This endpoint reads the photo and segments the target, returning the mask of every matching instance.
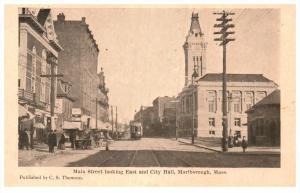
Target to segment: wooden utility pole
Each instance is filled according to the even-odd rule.
[[[227,106],[227,84],[226,63],[226,46],[228,42],[236,40],[232,38],[227,38],[228,35],[236,33],[232,31],[228,32],[227,30],[234,27],[234,24],[229,24],[227,23],[233,20],[230,18],[226,18],[230,15],[234,15],[234,13],[230,12],[222,11],[224,12],[218,12],[213,14],[220,15],[221,15],[221,17],[216,19],[216,21],[221,21],[221,23],[213,25],[215,26],[213,27],[220,28],[222,29],[218,32],[214,32],[214,34],[220,34],[221,36],[220,38],[216,38],[213,40],[222,42],[218,45],[223,47],[223,83],[222,88],[223,86],[222,95],[223,98],[222,103],[222,107],[223,115],[222,119],[223,131],[222,148],[224,153],[228,151],[228,127]]]
[[[116,114],[115,117],[116,115],[115,121],[115,125],[116,131],[117,141],[118,139],[118,118],[117,105],[116,108]]]
[[[113,106],[111,106],[111,119],[112,131],[112,133],[114,129],[112,128],[114,128],[113,115]]]
[[[98,109],[98,100],[96,96],[96,129],[98,129],[98,122],[97,124],[98,120],[98,111],[97,113]]]
[[[193,89],[192,96],[192,144],[194,144],[194,140],[195,136],[194,133],[195,135],[194,128],[195,128],[194,123],[194,115],[195,117],[194,112],[194,104],[195,106],[194,101],[194,91]]]
[[[50,74],[48,74],[40,75],[40,77],[46,78],[50,78],[50,106],[51,124],[51,128],[49,129],[53,130],[55,129],[54,126],[54,116],[55,100],[56,96],[55,95],[55,78],[59,77],[63,77],[63,74],[55,74],[55,66],[57,66],[57,59],[53,56],[48,56],[47,59],[47,63],[50,64],[51,68]]]

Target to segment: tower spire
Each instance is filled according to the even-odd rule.
[[[194,13],[193,11],[191,19],[190,34],[197,34],[201,36],[203,35],[202,31],[200,26],[198,13]]]
[[[205,42],[204,38],[204,34],[202,31],[200,26],[198,13],[193,12],[192,15],[191,20],[191,24],[190,29],[187,36],[186,35],[186,40],[183,46],[184,50],[185,58],[185,86],[187,86],[192,83],[193,76],[194,77],[201,77],[205,75],[206,71],[206,52],[207,42]]]

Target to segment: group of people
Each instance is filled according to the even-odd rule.
[[[233,136],[229,136],[229,146],[230,148],[235,147],[239,147],[241,146],[243,150],[243,152],[245,152],[248,146],[248,143],[245,136],[243,136],[242,140],[240,135],[235,135]]]
[[[54,149],[56,145],[57,147],[57,138],[58,138],[56,133],[52,130],[51,129],[48,135],[48,141],[47,141],[49,149],[49,153],[54,153]],[[58,149],[60,149],[64,150],[65,148],[66,136],[65,138],[64,134],[61,134],[58,144]]]

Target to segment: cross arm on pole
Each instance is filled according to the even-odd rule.
[[[53,75],[40,75],[40,77],[63,77],[65,75],[61,74],[57,74]]]

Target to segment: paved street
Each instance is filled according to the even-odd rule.
[[[143,138],[139,140],[114,141],[110,146],[110,150],[106,152],[104,148],[97,148],[90,150],[68,150],[64,153],[60,153],[46,157],[46,158],[33,160],[29,165],[27,162],[27,166],[56,166],[79,167],[280,167],[280,154],[272,154],[268,155],[262,154],[223,153],[219,153],[179,142],[174,139],[154,138]]]

